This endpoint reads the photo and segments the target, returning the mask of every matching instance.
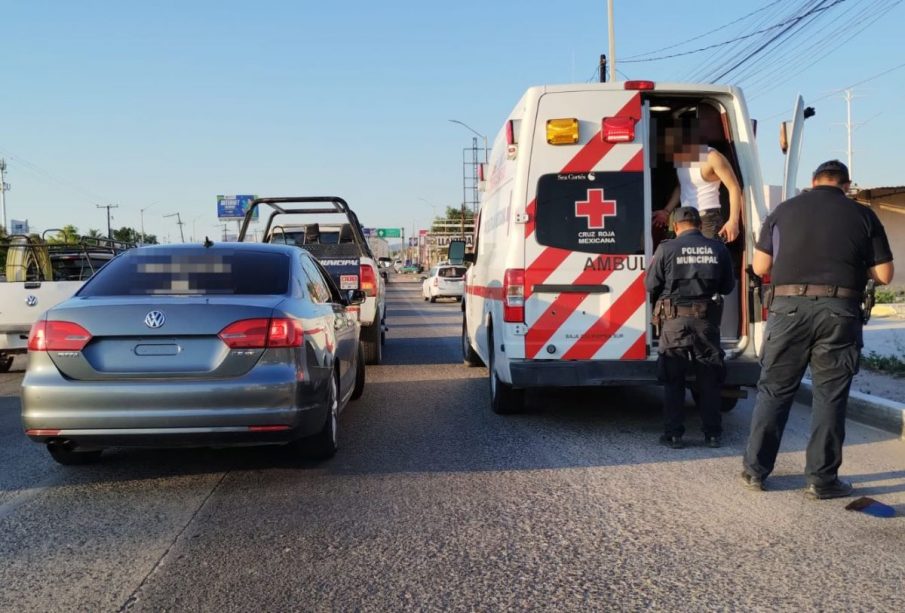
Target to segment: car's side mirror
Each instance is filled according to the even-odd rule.
[[[462,258],[462,262],[474,264],[475,262],[475,254],[473,253],[465,253]]]
[[[364,290],[357,289],[347,290],[346,301],[348,305],[359,305],[364,303],[366,299],[366,295]]]

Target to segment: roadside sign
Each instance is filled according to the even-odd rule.
[[[362,232],[363,234],[366,238],[370,238],[377,235],[376,234],[377,230],[374,228],[362,228]]]
[[[255,197],[254,195],[217,195],[217,215],[219,219],[235,219],[239,220],[243,219],[248,208]],[[254,213],[253,219],[258,220],[258,210],[256,209]]]
[[[402,238],[402,229],[398,228],[376,228],[376,236],[379,238]]]
[[[19,234],[24,235],[29,233],[29,225],[28,220],[22,220],[10,219],[10,234]]]

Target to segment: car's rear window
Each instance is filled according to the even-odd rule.
[[[538,182],[536,205],[536,238],[539,244],[568,250],[601,254],[633,254],[644,253],[644,205],[643,174],[639,172],[601,172],[542,175]]]
[[[133,251],[116,258],[100,271],[78,292],[78,296],[184,295],[282,295],[288,292],[290,259],[287,254],[246,251],[205,250],[193,253],[182,250],[166,253]]]
[[[459,278],[463,277],[466,271],[466,267],[447,267],[439,269],[437,274],[439,277],[450,278]]]

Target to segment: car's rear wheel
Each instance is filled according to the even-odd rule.
[[[381,341],[382,331],[382,326],[380,316],[378,312],[371,326],[361,327],[361,343],[364,349],[365,361],[366,364],[380,364],[382,357],[382,345]]]
[[[365,386],[366,374],[364,352],[361,342],[359,342],[356,360],[356,379],[350,399],[355,400],[361,397]]]
[[[11,368],[14,359],[13,355],[0,354],[0,373],[4,373],[8,372]]]
[[[53,441],[47,444],[47,449],[51,456],[57,463],[68,466],[75,465],[83,465],[96,462],[102,456],[102,450],[97,449],[85,451],[80,451],[70,443]]]
[[[516,414],[524,411],[524,390],[515,388],[508,384],[500,380],[496,373],[494,344],[492,330],[490,330],[488,339],[489,355],[489,362],[488,366],[491,401],[491,407],[494,413],[501,414]]]
[[[326,460],[332,458],[338,450],[338,413],[339,409],[337,376],[335,371],[330,379],[327,398],[328,409],[325,422],[321,430],[316,435],[295,441],[290,444],[290,448],[304,458],[314,460]]]
[[[467,366],[472,367],[482,366],[483,363],[478,354],[474,351],[467,334],[467,324],[463,316],[462,335],[461,340],[464,362]]]
[[[436,297],[432,295],[429,300],[431,304],[432,303],[436,303],[437,297]]]

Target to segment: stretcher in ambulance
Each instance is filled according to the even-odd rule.
[[[664,130],[690,118],[696,121],[707,144],[727,156],[742,187],[744,200],[739,238],[729,244],[737,277],[737,289],[726,298],[721,329],[726,357],[724,404],[728,410],[745,393],[741,387],[755,385],[759,372],[755,341],[762,333],[764,319],[753,280],[745,272],[762,219],[767,215],[753,127],[740,91],[729,86],[661,84],[643,81],[535,87],[525,93],[496,136],[488,164],[480,168],[482,196],[466,285],[462,339],[465,363],[488,366],[492,409],[501,414],[521,411],[526,388],[656,384],[657,337],[651,322],[651,307],[644,286],[645,268],[663,234],[652,226],[652,213],[666,205],[677,179],[671,156],[663,150]],[[725,189],[721,196],[724,218],[728,219],[729,202]]]

